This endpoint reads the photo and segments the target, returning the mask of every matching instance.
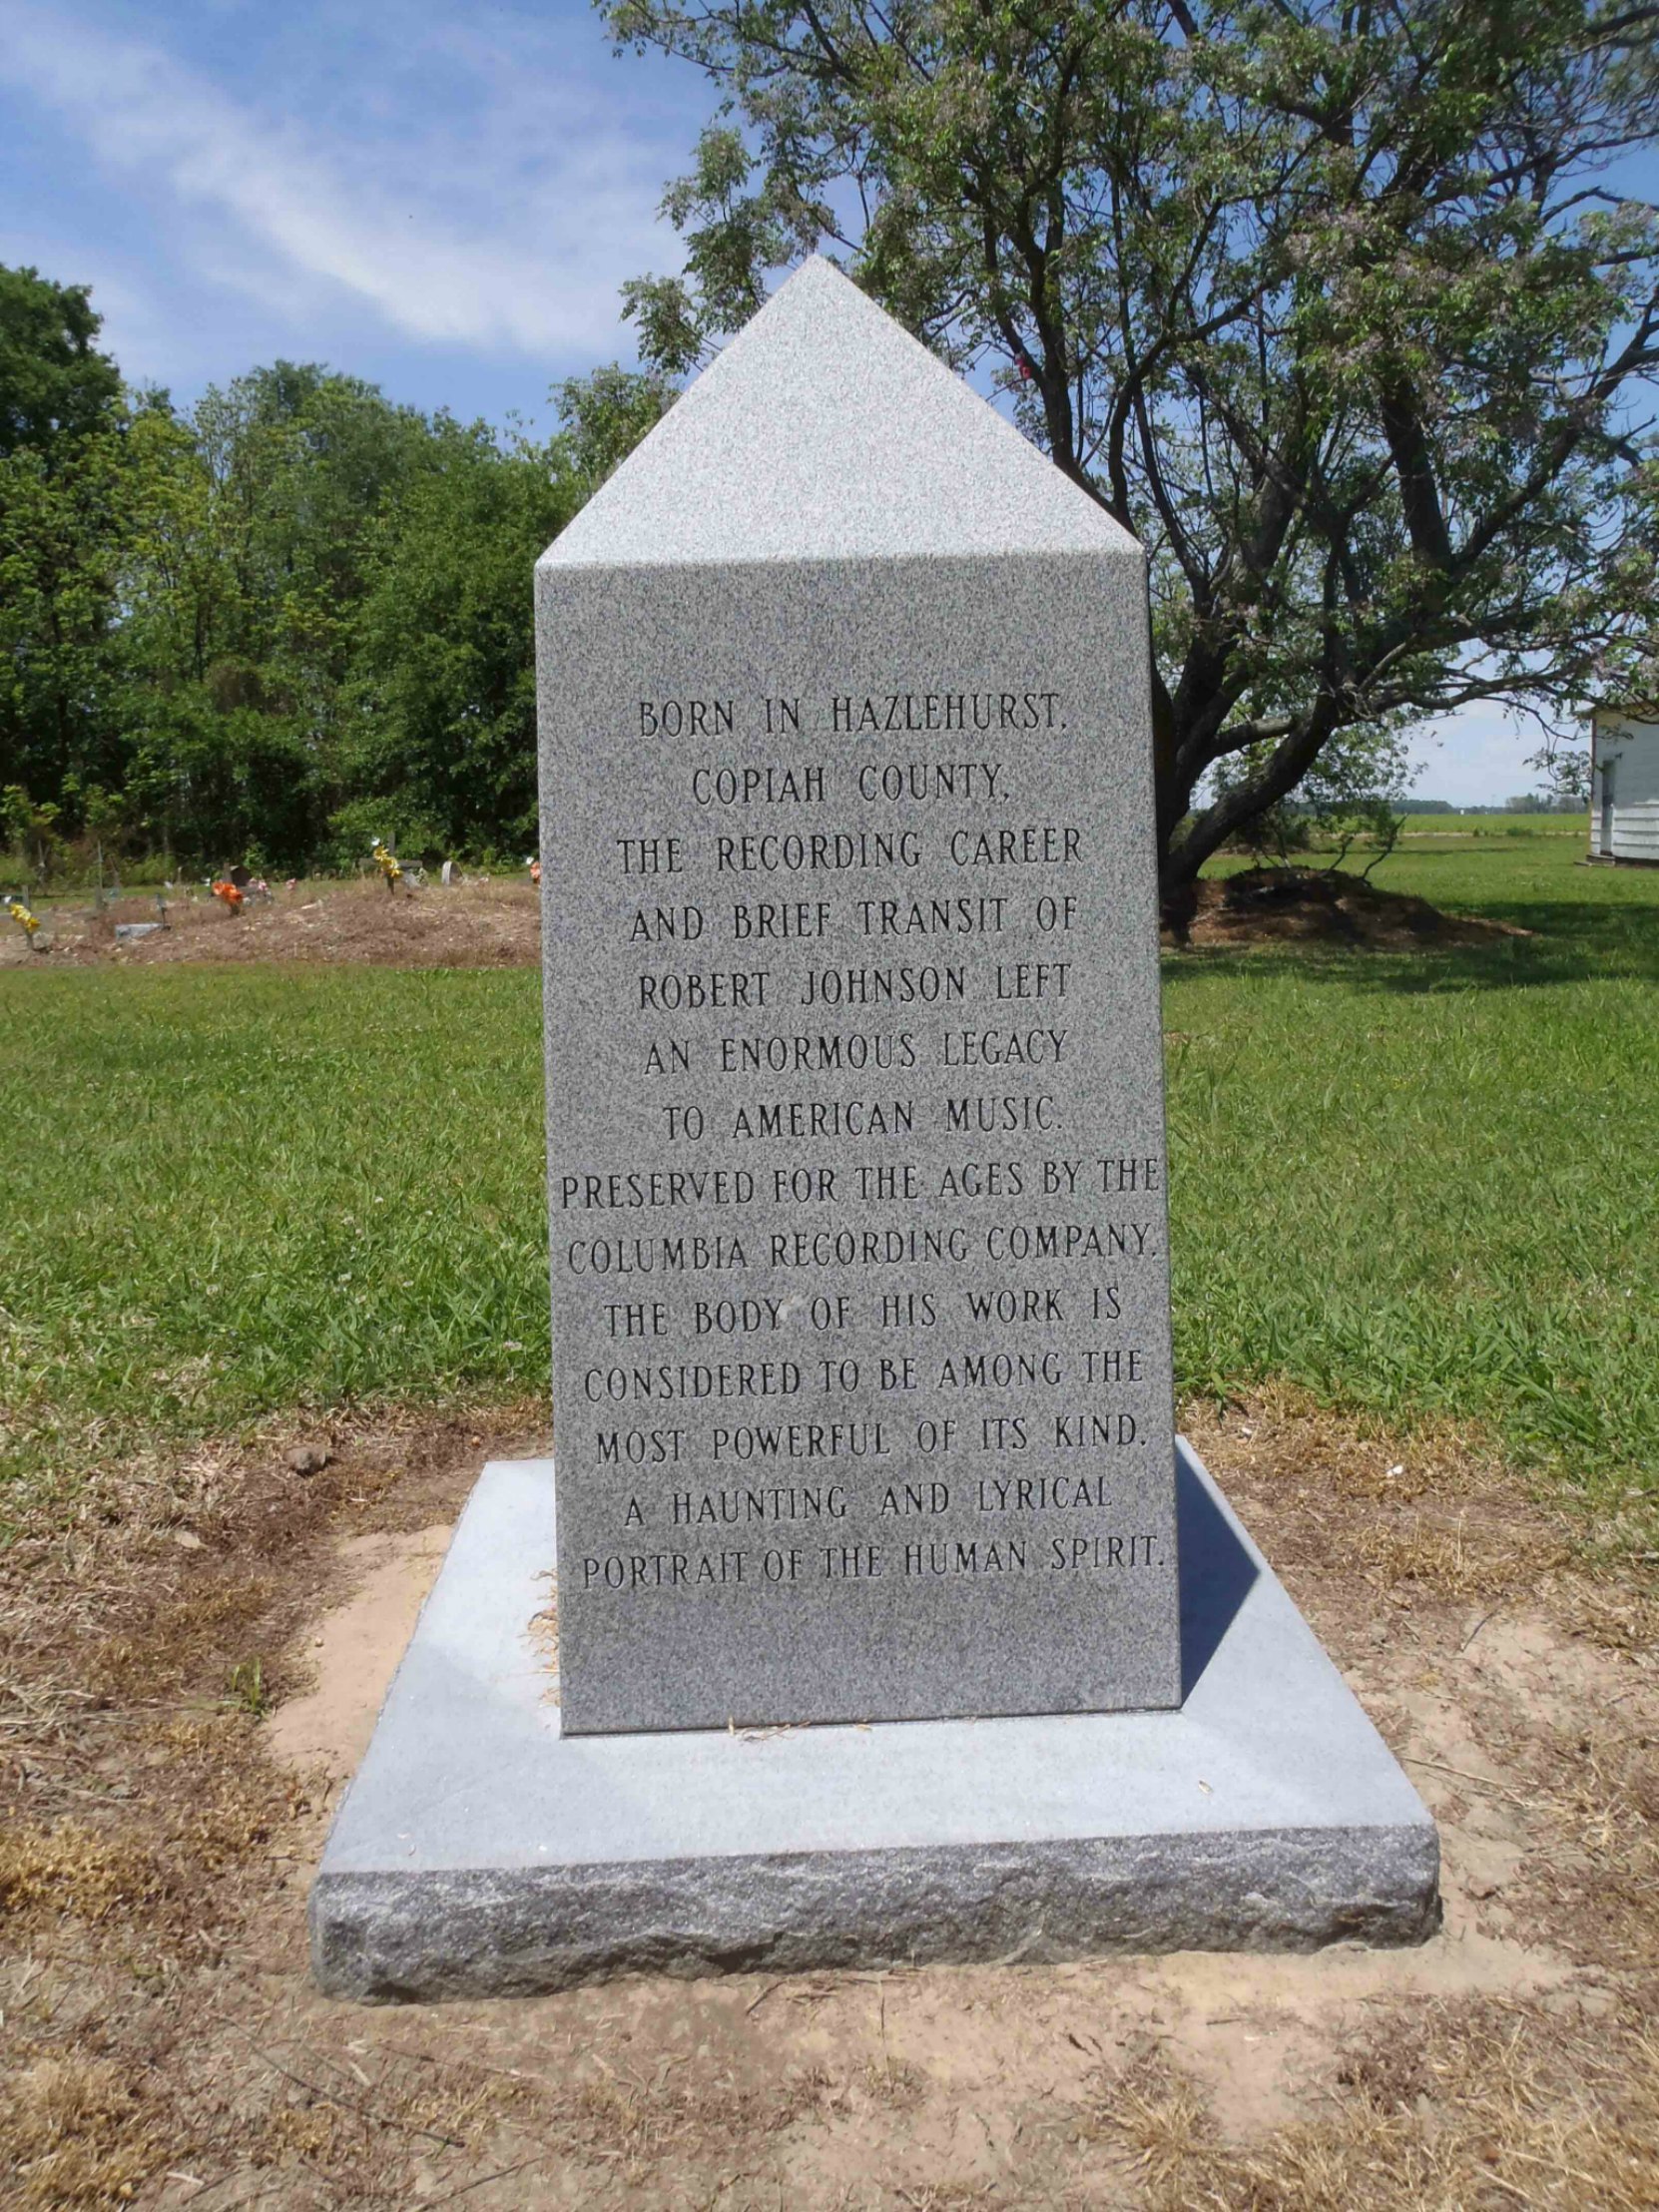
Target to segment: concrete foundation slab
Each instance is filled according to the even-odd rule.
[[[1341,1939],[1390,1945],[1420,1941],[1438,1927],[1438,1838],[1425,1808],[1185,1440],[1178,1452],[1184,1704],[1174,1711],[563,1738],[546,1623],[555,1542],[552,1461],[494,1462],[483,1471],[328,1841],[309,1904],[314,1971],[325,1990],[367,2001],[540,1992],[624,1971],[794,1970],[922,1961],[1053,1961],[1112,1951],[1312,1948]]]

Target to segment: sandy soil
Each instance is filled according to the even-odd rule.
[[[539,1445],[532,1424],[406,1423],[325,1431],[329,1466],[306,1478],[287,1470],[284,1435],[112,1479],[73,1524],[26,1534],[0,1602],[0,1901],[9,1916],[0,1973],[0,2195],[7,2203],[244,2206],[693,2207],[1197,2206],[1659,2206],[1659,1680],[1651,1530],[1546,1513],[1459,1439],[1370,1436],[1283,1399],[1188,1425],[1440,1819],[1447,1867],[1444,1933],[1410,1953],[1114,1959],[1074,1965],[629,1981],[525,2003],[363,2010],[320,1999],[305,1975],[303,1898],[340,1781],[356,1759],[464,1492],[485,1455]]]
[[[351,1597],[320,1618],[307,1653],[314,1686],[280,1705],[269,1717],[265,1746],[275,1761],[320,1783],[323,1795],[330,1795],[349,1779],[368,1745],[377,1712],[446,1551],[451,1530],[447,1523],[406,1534],[371,1534],[343,1539],[337,1546],[337,1564],[351,1580]]]

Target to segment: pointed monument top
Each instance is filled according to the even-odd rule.
[[[1139,558],[1137,543],[988,404],[828,261],[815,256],[793,275],[692,385],[544,554],[542,566],[658,565],[1095,551]]]

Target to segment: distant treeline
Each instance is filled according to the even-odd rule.
[[[1510,797],[1500,803],[1457,805],[1441,800],[1408,798],[1393,801],[1393,811],[1404,816],[1442,815],[1531,814],[1583,814],[1587,803],[1583,797],[1561,794],[1538,793]]]
[[[613,369],[559,388],[562,431],[544,443],[392,404],[373,385],[314,366],[277,362],[178,409],[164,392],[131,392],[102,351],[85,290],[0,268],[0,869],[40,879],[81,866],[97,847],[134,861],[162,855],[185,869],[242,860],[271,871],[349,862],[382,834],[411,856],[522,857],[535,843],[534,690],[530,582],[534,559],[670,399],[663,380]]]
[[[1440,800],[1402,799],[1393,802],[1394,812],[1407,816],[1437,815],[1556,814],[1578,815],[1585,812],[1587,802],[1584,797],[1567,794],[1536,793],[1509,797],[1501,803],[1458,805]]]

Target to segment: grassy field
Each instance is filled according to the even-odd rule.
[[[1589,825],[1587,815],[1459,814],[1405,817],[1405,839],[1412,840],[1450,835],[1489,839],[1494,837],[1511,838],[1537,835],[1575,839],[1581,851],[1587,847]]]
[[[1580,847],[1547,835],[1407,849],[1382,862],[1373,881],[1535,932],[1487,947],[1398,955],[1309,950],[1166,962],[1178,1364],[1183,1386],[1218,1391],[1241,1380],[1283,1375],[1330,1399],[1402,1417],[1475,1416],[1517,1456],[1594,1490],[1659,1479],[1659,874],[1575,865]]]
[[[0,1114],[10,1135],[0,1167],[0,1358],[14,1471],[66,1480],[113,1449],[232,1426],[269,1411],[379,1396],[427,1398],[537,1386],[548,1373],[537,989],[532,972],[193,966],[0,974]]]
[[[1469,1416],[1515,1455],[1601,1497],[1659,1472],[1659,874],[1577,866],[1581,842],[1534,817],[1528,834],[1415,841],[1380,865],[1373,880],[1535,931],[1493,947],[1408,955],[1306,950],[1174,956],[1167,965],[1177,1356],[1182,1387],[1211,1392],[1275,1376],[1390,1417]],[[548,1370],[537,994],[532,973],[198,966],[50,970],[0,973],[0,1451],[12,1482],[67,1494],[110,1457],[310,1406],[538,1392]]]

